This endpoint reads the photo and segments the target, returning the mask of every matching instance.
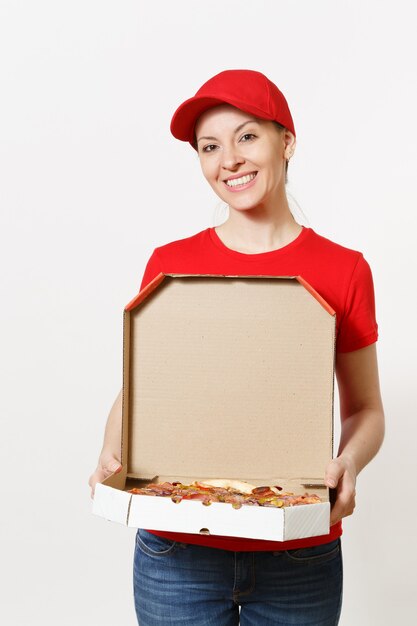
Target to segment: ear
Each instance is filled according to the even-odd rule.
[[[286,159],[290,159],[293,155],[295,150],[296,144],[296,139],[292,132],[286,129],[285,129],[283,133],[283,138],[285,146],[285,151],[284,155]]]

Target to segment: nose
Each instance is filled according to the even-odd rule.
[[[237,146],[233,144],[222,147],[222,168],[229,170],[235,170],[237,166],[244,162],[244,157],[240,153]]]

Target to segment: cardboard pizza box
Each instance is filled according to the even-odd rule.
[[[96,486],[93,507],[94,514],[131,527],[281,541],[328,534],[330,515],[329,491],[324,484],[325,467],[332,457],[335,336],[335,312],[302,277],[165,274],[161,273],[126,306],[124,313],[124,340],[122,470]],[[322,498],[322,503],[279,508],[244,505],[238,510],[227,503],[214,503],[206,507],[200,501],[184,500],[176,504],[168,497],[153,497],[128,493],[130,488],[143,486],[150,482],[179,481],[186,483],[210,478],[223,478],[243,480],[258,485],[278,485],[297,494],[314,493]]]

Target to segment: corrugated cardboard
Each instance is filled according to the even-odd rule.
[[[93,510],[97,515],[132,526],[158,530],[227,535],[280,541],[329,533],[329,496],[324,484],[324,472],[332,454],[335,326],[335,312],[301,277],[182,275],[161,273],[128,304],[124,313],[124,353],[122,471],[96,486]],[[207,478],[233,478],[259,485],[278,485],[297,494],[316,493],[322,497],[324,503],[279,509],[245,506],[235,510],[230,504],[213,503],[208,507],[197,501],[185,501],[175,504],[171,499],[128,494],[126,490],[152,481],[179,480],[185,483]]]

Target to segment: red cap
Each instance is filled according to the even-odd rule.
[[[195,125],[199,116],[205,111],[219,104],[228,103],[244,111],[263,119],[273,120],[279,123],[296,135],[292,118],[287,102],[282,92],[262,73],[252,70],[225,70],[216,75],[203,84],[193,97],[183,102],[176,110],[171,121],[170,130],[174,137],[183,141],[187,141],[193,146]]]

